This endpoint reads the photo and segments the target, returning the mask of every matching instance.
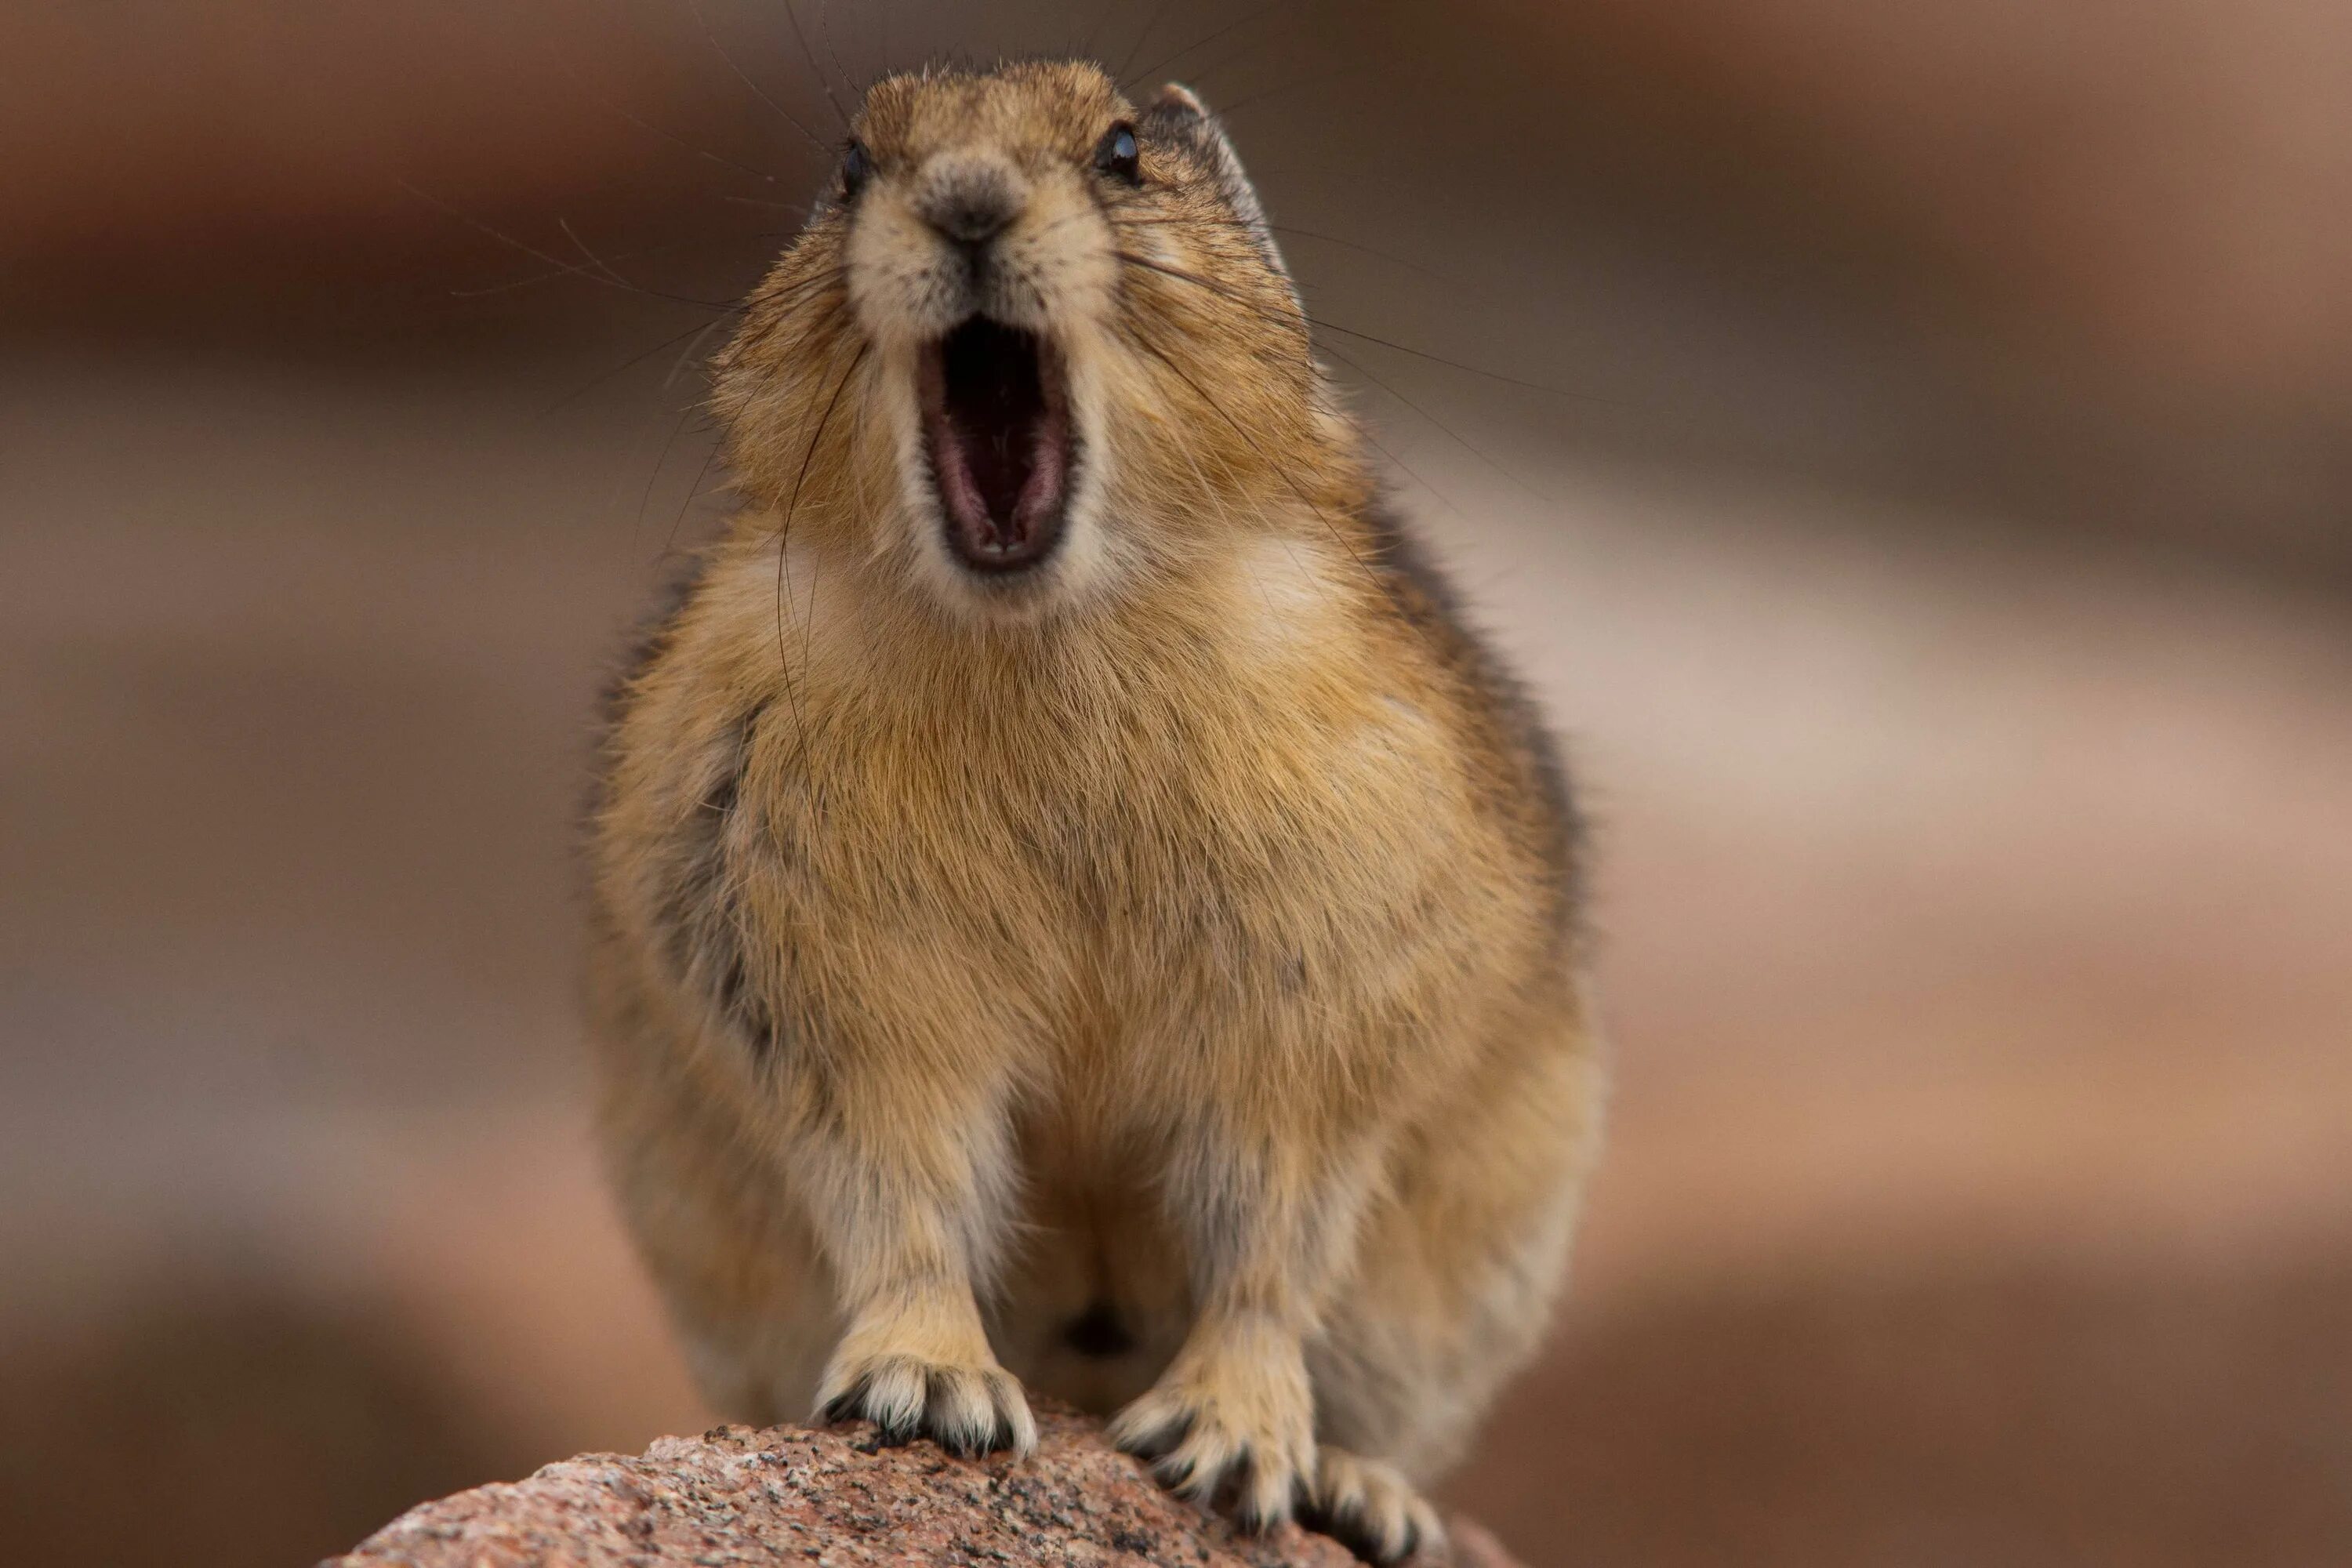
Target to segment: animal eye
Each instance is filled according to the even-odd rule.
[[[840,178],[842,194],[844,201],[854,201],[871,178],[873,168],[870,153],[862,142],[853,139],[845,146],[840,168]]]
[[[1134,184],[1140,184],[1139,149],[1133,126],[1122,122],[1113,126],[1097,145],[1095,154],[1095,164],[1099,171]]]

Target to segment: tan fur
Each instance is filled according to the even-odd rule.
[[[1377,1557],[1397,1556],[1435,1521],[1412,1490],[1460,1454],[1477,1415],[1540,1334],[1597,1133],[1599,1087],[1575,938],[1572,826],[1512,690],[1383,529],[1359,440],[1315,363],[1288,280],[1214,125],[1176,96],[1139,110],[1090,66],[1027,66],[880,82],[857,122],[877,173],[856,204],[828,204],[752,298],[715,398],[748,505],[622,689],[593,844],[604,1135],[619,1194],[710,1396],[730,1415],[766,1422],[832,1405],[967,1447],[1030,1441],[1021,1383],[1099,1411],[1175,1485],[1271,1521],[1299,1500]],[[980,163],[1024,193],[989,310],[1045,334],[1066,363],[1082,449],[1064,548],[1014,584],[971,580],[941,550],[914,422],[913,355],[956,320],[911,195],[943,167]],[[1105,191],[1089,154],[1114,121],[1139,123],[1143,187]],[[1074,1349],[1069,1331],[1092,1307],[1108,1310],[1129,1345]]]

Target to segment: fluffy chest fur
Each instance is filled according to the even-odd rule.
[[[945,627],[901,606],[877,605],[756,542],[721,552],[624,719],[612,840],[662,849],[625,868],[648,926],[768,934],[764,945],[701,966],[776,975],[812,1009],[875,1011],[877,995],[928,998],[922,1008],[883,1008],[910,1047],[948,1050],[992,1035],[1043,1070],[1057,1054],[1083,1078],[1113,1054],[1131,1087],[1184,1057],[1170,1042],[1221,1030],[1273,1051],[1313,1049],[1334,1032],[1360,1040],[1393,1037],[1425,1022],[1474,968],[1507,846],[1482,817],[1459,746],[1449,742],[1449,691],[1379,598],[1313,546],[1275,541],[1137,613],[1028,628]]]

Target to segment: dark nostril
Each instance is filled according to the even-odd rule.
[[[947,238],[966,246],[977,245],[994,237],[1011,224],[1017,212],[1017,199],[1002,180],[991,178],[960,180],[933,190],[921,205],[924,220]]]
[[[992,238],[1004,228],[1010,221],[1010,214],[997,207],[979,203],[963,202],[947,207],[932,219],[935,226],[950,238],[964,244],[977,244]]]

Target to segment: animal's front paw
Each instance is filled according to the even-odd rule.
[[[862,1418],[875,1422],[884,1443],[899,1444],[927,1436],[952,1453],[968,1457],[1008,1447],[1024,1457],[1036,1448],[1035,1425],[1018,1380],[993,1363],[943,1363],[906,1352],[837,1357],[824,1382],[817,1404],[825,1421]]]
[[[1340,1542],[1359,1557],[1374,1564],[1394,1564],[1424,1550],[1443,1561],[1445,1543],[1443,1526],[1435,1511],[1402,1474],[1387,1464],[1324,1446],[1318,1454],[1315,1477],[1301,1511],[1303,1523]]]
[[[1294,1341],[1257,1349],[1228,1344],[1197,1354],[1190,1346],[1159,1384],[1117,1415],[1108,1431],[1117,1446],[1149,1461],[1161,1484],[1198,1503],[1228,1508],[1245,1528],[1262,1531],[1289,1517],[1296,1495],[1313,1472],[1315,1458],[1310,1388]]]

